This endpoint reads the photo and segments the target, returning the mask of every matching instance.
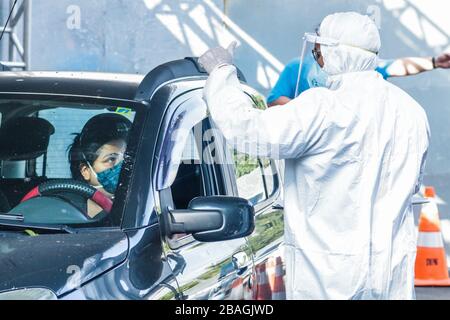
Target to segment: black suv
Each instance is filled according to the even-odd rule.
[[[284,299],[282,251],[283,227],[283,209],[278,200],[281,192],[279,163],[268,159],[252,158],[229,148],[210,120],[201,92],[207,76],[192,57],[158,66],[146,76],[84,73],[38,72],[1,72],[0,77],[0,157],[1,169],[0,192],[0,299]],[[86,183],[72,179],[67,158],[67,151],[75,136],[89,119],[103,113],[119,114],[133,123],[127,137],[127,146],[118,186],[112,203],[101,202],[96,189]],[[243,88],[258,107],[265,108],[262,96],[248,85],[240,72]],[[79,204],[89,199],[100,205],[103,212],[91,218]]]

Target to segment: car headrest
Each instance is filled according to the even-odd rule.
[[[45,119],[30,117],[19,117],[9,120],[0,127],[0,160],[14,161],[29,160],[38,158],[46,152],[49,144],[50,137],[55,131],[53,125]]]

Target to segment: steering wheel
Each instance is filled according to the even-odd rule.
[[[54,194],[58,192],[72,192],[83,197],[88,200],[91,200],[101,207],[106,213],[110,213],[112,206],[112,200],[105,195],[100,191],[96,189],[87,183],[71,179],[64,179],[60,180],[50,181],[45,182],[34,188],[20,201],[24,202],[36,197],[43,196],[48,196]]]

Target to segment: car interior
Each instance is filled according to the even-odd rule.
[[[176,209],[184,209],[188,208],[189,202],[193,199],[197,197],[205,195],[202,176],[200,164],[180,164],[177,175],[171,188],[173,201]]]
[[[34,161],[39,157],[43,156],[45,164],[47,150],[51,136],[55,131],[54,126],[48,121],[44,119],[32,117],[15,117],[3,124],[0,128],[0,155],[2,175],[0,186],[0,207],[1,212],[8,212],[13,208],[18,205],[27,192],[46,180],[45,175],[39,176],[35,172],[27,172],[26,178],[5,178],[3,174],[7,171],[19,171],[20,163]]]
[[[8,103],[0,101],[0,114],[1,118],[0,135],[0,214],[15,215],[23,216],[26,223],[59,224],[82,224],[99,221],[107,215],[102,212],[93,219],[87,215],[87,198],[79,193],[68,190],[56,190],[46,195],[23,201],[25,197],[34,191],[37,187],[50,182],[61,183],[76,180],[71,179],[67,154],[68,148],[73,140],[74,134],[80,132],[84,124],[94,115],[107,112],[115,112],[113,108],[106,108],[102,106],[89,106],[77,104],[73,105],[67,103],[61,108],[52,102],[28,101],[15,101]],[[93,188],[86,184],[88,188]]]

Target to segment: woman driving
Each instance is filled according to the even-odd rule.
[[[84,126],[81,132],[75,136],[73,143],[69,148],[68,158],[73,179],[83,181],[98,189],[109,198],[113,200],[116,189],[118,185],[120,172],[122,167],[126,146],[127,136],[132,124],[130,120],[118,114],[100,114],[90,119]],[[91,200],[87,201],[87,213],[90,218],[94,217],[102,211],[101,207]]]

